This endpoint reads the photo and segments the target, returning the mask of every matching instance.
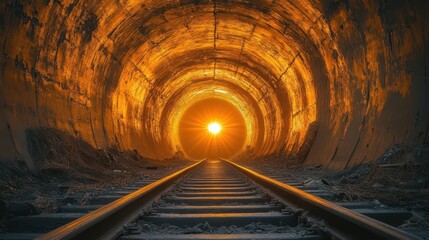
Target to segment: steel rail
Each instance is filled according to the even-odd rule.
[[[355,212],[331,202],[313,195],[294,187],[263,175],[257,173],[247,168],[225,159],[221,159],[237,169],[255,182],[273,193],[285,202],[291,203],[297,207],[308,210],[310,215],[318,219],[323,220],[329,224],[329,228],[333,230],[334,235],[342,239],[421,239],[377,220]]]
[[[136,191],[100,208],[73,221],[35,239],[38,240],[74,239],[111,239],[117,236],[122,230],[124,225],[137,217],[144,206],[152,201],[173,184],[177,180],[182,176],[203,162],[204,160],[198,162],[164,178],[143,187]]]

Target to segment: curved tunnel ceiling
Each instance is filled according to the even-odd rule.
[[[422,89],[428,86],[426,75],[428,30],[423,28],[429,21],[424,17],[429,4],[387,3],[383,1],[362,1],[211,0],[162,1],[152,0],[125,0],[85,1],[81,0],[39,1],[23,4],[15,0],[7,0],[1,4],[3,19],[2,26],[2,95],[3,109],[0,116],[8,124],[1,126],[3,159],[19,152],[25,156],[25,129],[36,127],[51,127],[66,131],[89,142],[99,148],[115,146],[125,150],[134,149],[146,156],[159,159],[171,157],[182,148],[179,133],[179,122],[186,109],[202,99],[217,98],[230,102],[244,116],[247,132],[242,150],[252,150],[255,157],[282,151],[287,158],[320,164],[333,168],[342,168],[375,159],[389,145],[402,142],[425,143],[427,139],[429,113],[423,109],[428,96]],[[398,111],[406,111],[408,117],[392,119]]]

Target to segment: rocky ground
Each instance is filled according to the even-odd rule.
[[[128,185],[132,180],[155,176],[165,176],[191,163],[178,154],[174,158],[161,161],[157,161],[145,158],[134,151],[121,151],[115,148],[105,149],[96,149],[87,143],[57,130],[47,129],[34,129],[27,132],[29,152],[34,159],[34,166],[28,166],[20,156],[12,163],[7,164],[0,162],[0,233],[1,223],[13,217],[43,213],[55,212],[59,206],[68,201],[72,201],[83,204],[99,192],[117,186]],[[306,166],[284,159],[282,154],[275,154],[255,159],[243,159],[240,164],[277,175],[291,175],[309,186],[313,185],[332,193],[336,196],[336,201],[373,201],[379,204],[406,209],[412,212],[414,217],[400,227],[406,230],[425,230],[429,236],[429,146],[423,146],[418,148],[396,145],[390,148],[378,159],[372,163],[359,165],[347,170],[337,172],[327,171],[321,166]]]
[[[325,190],[334,194],[337,201],[343,202],[354,201],[372,201],[379,204],[406,209],[413,213],[413,217],[401,226],[404,230],[415,231],[413,230],[424,231],[423,236],[429,233],[429,147],[425,146],[417,148],[413,148],[399,145],[395,145],[390,148],[378,159],[372,163],[359,165],[347,170],[336,172],[328,171],[319,166],[308,166],[300,165],[295,163],[292,165],[286,161],[278,154],[255,159],[242,160],[240,163],[246,166],[276,175],[289,175],[294,177],[305,183],[308,186],[315,186]]]
[[[165,176],[191,163],[183,158],[180,154],[170,159],[160,161],[144,158],[134,151],[123,151],[113,148],[105,150],[96,149],[87,143],[57,130],[49,129],[36,129],[27,131],[29,151],[35,161],[35,166],[29,167],[19,155],[13,163],[6,164],[0,162],[0,233],[3,222],[16,216],[21,216],[52,212],[56,212],[58,207],[68,201],[83,204],[99,192],[114,187],[127,185],[133,180],[156,176]]]

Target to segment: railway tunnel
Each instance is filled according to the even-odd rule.
[[[28,166],[34,165],[26,148],[26,129],[46,127],[64,131],[89,143],[96,148],[115,147],[126,150],[135,150],[141,155],[156,159],[169,158],[179,151],[192,156],[191,149],[184,148],[181,134],[181,120],[189,118],[185,113],[199,102],[212,100],[229,107],[240,116],[238,122],[239,141],[230,138],[232,148],[218,154],[233,157],[250,149],[256,157],[280,151],[287,156],[294,156],[304,163],[316,163],[331,169],[342,169],[374,160],[393,144],[406,143],[413,145],[428,143],[428,56],[427,2],[406,1],[402,2],[370,1],[170,1],[9,1],[1,2],[2,27],[1,110],[1,160],[8,161],[20,154],[25,157]],[[207,123],[200,119],[189,119],[195,126],[204,128]],[[218,113],[220,119],[229,113]],[[196,138],[195,133],[186,138]]]
[[[422,149],[418,155],[427,164],[429,137],[429,82],[428,78],[429,34],[429,1],[335,0],[294,1],[290,0],[111,0],[95,1],[73,0],[6,0],[0,2],[0,75],[0,161],[2,166],[15,165],[29,170],[29,175],[39,170],[39,150],[32,149],[31,134],[57,132],[97,150],[115,149],[122,152],[130,151],[145,158],[162,161],[180,156],[187,159],[196,159],[221,157],[234,160],[262,158],[275,155],[283,161],[304,166],[315,166],[331,171],[340,171],[364,164],[372,164],[395,145]],[[209,126],[214,123],[219,124],[218,133],[210,132]]]

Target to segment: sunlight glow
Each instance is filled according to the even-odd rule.
[[[219,157],[230,158],[244,149],[244,145],[247,135],[246,123],[242,114],[236,106],[225,100],[217,98],[210,98],[196,102],[184,112],[180,120],[178,129],[180,142],[180,147],[189,158],[195,159],[210,158],[214,159]]]
[[[214,135],[218,134],[221,130],[222,128],[220,124],[216,122],[213,122],[209,124],[208,127],[208,131],[212,133]]]

